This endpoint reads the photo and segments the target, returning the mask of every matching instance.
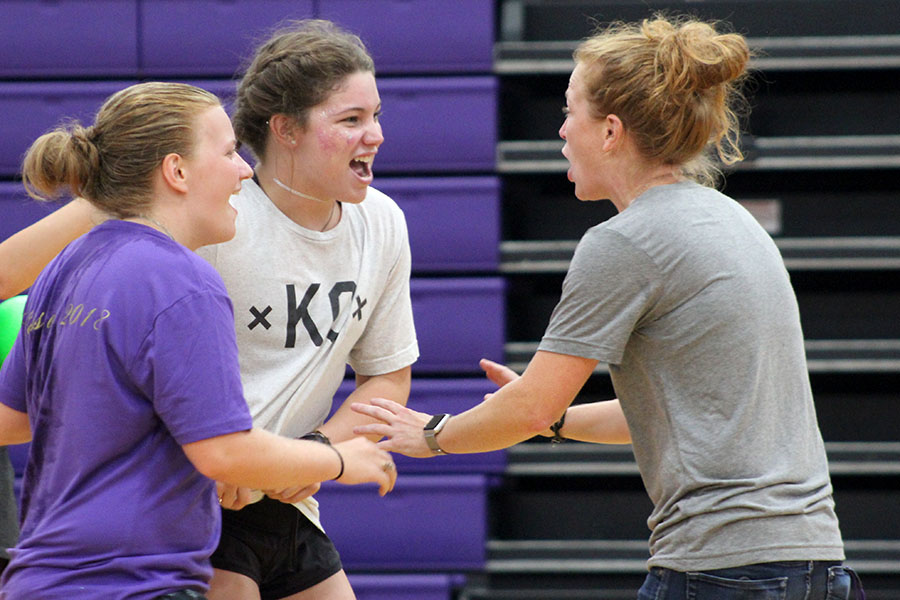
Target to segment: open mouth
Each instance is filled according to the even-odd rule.
[[[367,179],[372,177],[372,162],[374,158],[374,155],[367,155],[365,156],[361,156],[355,159],[350,162],[350,168],[361,178]]]

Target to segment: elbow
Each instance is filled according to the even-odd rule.
[[[546,408],[542,407],[531,412],[526,424],[528,431],[533,435],[539,435],[549,430],[550,426],[557,422],[561,415],[553,412],[549,412]]]
[[[221,438],[212,438],[188,444],[182,447],[189,460],[201,474],[213,480],[220,481],[227,481],[232,470],[234,461],[229,458],[230,454],[221,442]]]
[[[217,461],[206,459],[199,461],[191,461],[198,472],[210,479],[217,481],[225,481],[229,478],[227,476],[230,470],[224,461]]]

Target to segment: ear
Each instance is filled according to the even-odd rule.
[[[175,153],[170,153],[163,158],[161,166],[161,173],[164,181],[173,189],[179,192],[187,193],[188,189],[186,166],[185,162],[181,156]]]
[[[620,146],[624,140],[626,132],[624,125],[620,118],[614,114],[608,114],[601,122],[603,146],[603,151],[610,151]]]
[[[270,117],[269,122],[269,128],[271,136],[278,144],[288,148],[292,148],[296,146],[297,140],[298,128],[294,119],[283,114],[275,114]]]

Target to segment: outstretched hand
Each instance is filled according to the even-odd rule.
[[[386,438],[377,443],[379,447],[385,450],[419,458],[429,457],[433,454],[426,444],[423,431],[431,416],[408,408],[391,400],[380,398],[371,398],[371,404],[358,402],[351,405],[353,411],[375,419],[378,422],[354,427],[354,435],[374,435]]]
[[[481,358],[479,364],[488,379],[499,387],[501,387],[521,377],[508,367],[485,358]],[[488,398],[489,394],[484,398]]]

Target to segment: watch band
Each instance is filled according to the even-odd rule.
[[[426,443],[431,451],[435,454],[446,454],[438,443],[436,437],[447,423],[451,416],[450,414],[437,414],[431,418],[424,428],[424,434]]]

